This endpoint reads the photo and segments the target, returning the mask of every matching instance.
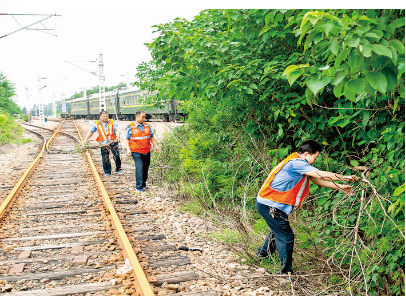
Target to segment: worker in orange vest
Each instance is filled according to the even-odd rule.
[[[121,162],[118,143],[120,138],[120,133],[118,124],[111,119],[109,119],[109,115],[107,111],[100,111],[100,119],[95,122],[92,126],[85,138],[85,144],[89,139],[97,130],[98,134],[96,141],[100,144],[107,144],[112,141],[118,140],[118,142],[110,144],[109,146],[101,147],[101,151],[103,167],[105,174],[104,176],[106,177],[110,176],[112,170],[109,156],[109,152],[111,149],[116,166],[116,170],[117,174],[124,174],[121,170]]]
[[[151,143],[152,143],[154,147],[156,152],[160,151],[155,139],[151,127],[146,122],[145,124],[146,114],[144,111],[137,111],[135,114],[135,121],[130,123],[126,128],[125,132],[127,152],[128,156],[132,156],[134,160],[135,166],[136,190],[143,193],[147,188],[146,183],[148,176],[148,171],[150,163],[151,153],[150,155]]]
[[[289,224],[288,215],[293,211],[294,207],[301,207],[303,200],[309,193],[309,180],[320,186],[338,190],[353,196],[352,185],[338,184],[332,181],[341,181],[358,182],[359,178],[354,175],[345,176],[330,172],[319,170],[313,166],[322,150],[322,146],[317,142],[313,140],[306,140],[298,146],[297,150],[272,169],[259,192],[256,201],[256,206],[258,211],[265,220],[271,229],[265,240],[263,245],[257,251],[257,257],[266,258],[276,250],[279,256],[281,263],[281,267],[280,274],[287,274],[292,271],[292,258],[294,242],[294,234]]]

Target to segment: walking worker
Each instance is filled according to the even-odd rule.
[[[117,142],[111,144],[100,148],[101,152],[103,167],[105,174],[104,176],[106,177],[110,176],[112,170],[109,156],[109,152],[111,149],[116,166],[116,172],[119,174],[124,174],[121,170],[121,162],[118,143],[120,140],[120,133],[119,128],[117,123],[110,119],[107,111],[100,111],[100,119],[95,122],[92,126],[85,138],[85,143],[87,143],[90,137],[97,131],[98,133],[96,140],[99,144],[107,144],[112,141],[117,140]]]
[[[148,172],[150,161],[151,153],[150,155],[151,143],[152,143],[157,153],[160,151],[153,134],[151,127],[145,123],[146,116],[146,112],[140,110],[135,113],[135,121],[130,123],[126,128],[125,132],[127,152],[128,156],[132,156],[134,160],[135,166],[136,190],[143,193],[147,188],[146,183],[148,176]]]
[[[293,211],[294,207],[301,207],[303,200],[309,193],[309,180],[318,185],[323,187],[340,190],[348,195],[354,195],[351,185],[337,184],[332,181],[343,181],[358,182],[359,178],[354,175],[345,176],[330,172],[319,170],[313,166],[322,150],[322,146],[317,142],[313,140],[306,140],[298,146],[296,151],[290,155],[272,169],[259,192],[256,201],[256,206],[258,211],[265,220],[271,229],[265,240],[263,245],[257,251],[257,256],[262,258],[267,257],[276,250],[279,256],[281,263],[281,267],[280,274],[286,274],[292,271],[292,258],[294,242],[294,234],[289,224],[288,215]]]

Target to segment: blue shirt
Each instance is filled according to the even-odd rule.
[[[128,124],[125,131],[125,135],[126,139],[130,139],[132,133],[131,132],[131,128]],[[144,127],[144,123],[140,124],[136,124],[138,123],[134,121],[134,122],[138,128],[142,131],[143,131]],[[152,137],[153,135],[152,128],[150,126],[150,131]]]
[[[276,174],[270,185],[272,189],[274,189],[282,192],[290,190],[301,180],[304,174],[311,171],[316,170],[316,168],[309,164],[306,160],[302,159],[293,159],[283,166],[281,170]],[[289,215],[293,210],[294,206],[276,202],[271,200],[262,198],[258,194],[257,201],[262,204],[273,207],[277,208]]]
[[[97,126],[97,122],[94,122],[90,130],[93,133],[98,132]],[[113,128],[115,132],[116,133],[119,129],[119,128],[118,124],[114,121],[113,122]],[[107,131],[108,121],[104,124],[104,123],[100,121],[105,131]],[[100,144],[105,144],[109,142],[109,140],[104,141],[100,142]]]

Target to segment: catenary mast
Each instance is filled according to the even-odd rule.
[[[99,112],[104,111],[106,110],[105,97],[105,82],[104,71],[103,56],[101,53],[99,56]]]

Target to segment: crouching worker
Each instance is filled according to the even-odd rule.
[[[145,123],[146,113],[142,111],[137,111],[135,114],[135,121],[130,123],[126,128],[125,132],[127,152],[128,156],[132,156],[134,160],[135,166],[136,190],[143,193],[147,188],[146,183],[148,176],[148,172],[150,164],[151,153],[150,152],[151,146],[151,142],[154,146],[156,152],[160,152],[150,126]]]
[[[121,170],[121,162],[118,141],[119,143],[120,133],[119,128],[117,123],[110,119],[107,111],[100,111],[100,119],[95,122],[89,131],[85,138],[85,143],[87,143],[92,135],[97,131],[98,133],[96,140],[99,144],[107,144],[112,141],[116,140],[118,142],[100,148],[101,152],[103,167],[105,174],[104,176],[106,177],[110,176],[112,170],[109,155],[111,149],[116,166],[116,172],[119,174],[124,174]]]
[[[270,231],[261,247],[257,249],[257,257],[267,257],[276,250],[279,256],[281,263],[281,269],[279,273],[286,274],[292,271],[292,258],[294,243],[294,234],[289,224],[288,215],[293,211],[294,207],[300,207],[304,199],[309,193],[309,180],[318,185],[324,187],[339,190],[346,194],[353,195],[352,185],[337,184],[332,181],[343,181],[358,182],[359,178],[355,175],[345,176],[330,172],[317,170],[313,165],[322,150],[322,146],[317,142],[313,140],[306,140],[298,146],[297,150],[272,169],[260,190],[257,197],[256,204],[257,210],[265,220],[270,228]]]

